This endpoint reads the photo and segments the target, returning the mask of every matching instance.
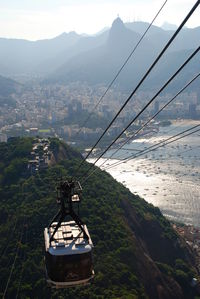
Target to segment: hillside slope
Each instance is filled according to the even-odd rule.
[[[165,299],[163,298],[194,298],[198,294],[198,290],[190,286],[192,278],[197,276],[194,259],[192,254],[186,245],[176,234],[172,229],[169,222],[162,216],[159,210],[131,193],[108,174],[99,170],[94,173],[83,186],[83,200],[81,206],[81,215],[88,227],[95,246],[94,255],[95,279],[89,287],[54,291],[47,288],[44,273],[43,250],[43,230],[57,211],[55,188],[60,177],[78,176],[75,170],[82,158],[79,153],[57,140],[51,140],[50,148],[54,157],[52,166],[42,170],[31,176],[27,169],[27,164],[33,144],[33,139],[15,138],[6,143],[0,143],[0,167],[1,171],[0,182],[0,226],[1,243],[0,248],[1,256],[0,263],[2,271],[0,273],[1,287],[0,291],[2,296],[5,289],[12,266],[14,266],[6,294],[6,298],[53,298],[135,298]],[[86,162],[78,174],[83,175],[90,165]]]
[[[9,78],[4,77],[0,75],[0,97],[6,96],[5,97],[10,95],[12,93],[16,92],[16,90],[20,85],[20,84],[13,80]]]

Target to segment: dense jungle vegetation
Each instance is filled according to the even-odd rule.
[[[130,193],[128,189],[119,184],[108,174],[99,170],[94,173],[83,186],[83,200],[81,206],[81,217],[87,225],[94,244],[94,260],[95,278],[91,285],[84,287],[79,287],[62,290],[53,290],[47,287],[44,268],[44,246],[43,231],[57,211],[56,196],[56,186],[60,178],[76,176],[75,170],[81,159],[81,155],[56,139],[52,139],[50,148],[54,152],[55,162],[45,170],[39,170],[34,176],[28,171],[27,166],[33,144],[33,139],[27,138],[12,138],[6,143],[0,143],[0,264],[1,268],[0,277],[1,284],[0,291],[1,298],[5,293],[5,298],[60,298],[88,298],[92,299],[101,298],[123,298],[127,299],[140,298],[194,298],[198,294],[190,285],[192,279],[196,274],[189,252],[179,240],[177,235],[172,229],[170,223],[163,217],[158,208],[148,204],[142,199]],[[156,283],[161,286],[168,284],[169,293],[166,289],[166,296],[156,287]],[[83,175],[90,165],[86,162],[80,170],[79,175]],[[149,254],[150,266],[146,269],[145,251]],[[159,253],[165,246],[169,246],[169,251],[164,254]],[[151,278],[155,283],[155,288],[151,285]],[[60,156],[60,150],[62,146],[62,160]],[[167,297],[174,292],[174,297]],[[140,250],[139,242],[144,250]],[[151,226],[155,234],[150,231]],[[63,159],[63,148],[65,157]]]

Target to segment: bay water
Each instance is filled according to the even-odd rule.
[[[165,127],[160,127],[159,132],[150,136],[139,138],[125,145],[123,149],[119,150],[114,159],[108,160],[102,167],[107,171],[118,181],[124,184],[133,193],[138,195],[159,208],[165,216],[171,220],[200,227],[200,131],[166,146],[141,156],[122,163],[111,168],[109,168],[110,165],[134,154],[167,138],[185,130],[200,122],[194,121],[175,121],[172,125]],[[106,153],[106,158],[112,156],[113,150]],[[100,159],[97,166],[102,164],[105,159]],[[95,161],[90,158],[89,162]]]

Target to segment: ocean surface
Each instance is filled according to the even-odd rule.
[[[115,166],[109,169],[109,165],[119,161],[126,157],[133,155],[138,151],[157,143],[162,140],[185,130],[200,122],[184,121],[178,121],[167,127],[160,127],[159,132],[148,137],[139,138],[124,146],[124,149],[119,151],[114,159],[106,161],[102,159],[96,164],[100,166],[104,161],[105,163],[101,168],[107,171],[118,181],[124,184],[132,193],[137,194],[148,202],[159,208],[165,216],[172,220],[200,227],[200,131],[192,135],[160,148],[156,150]],[[110,150],[105,157],[110,157],[114,150]],[[89,162],[95,161],[90,158]]]

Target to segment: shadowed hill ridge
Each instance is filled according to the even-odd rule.
[[[20,84],[13,80],[2,76],[0,74],[0,97],[3,96],[7,96],[15,92],[16,92],[17,87],[21,86],[20,85]]]

